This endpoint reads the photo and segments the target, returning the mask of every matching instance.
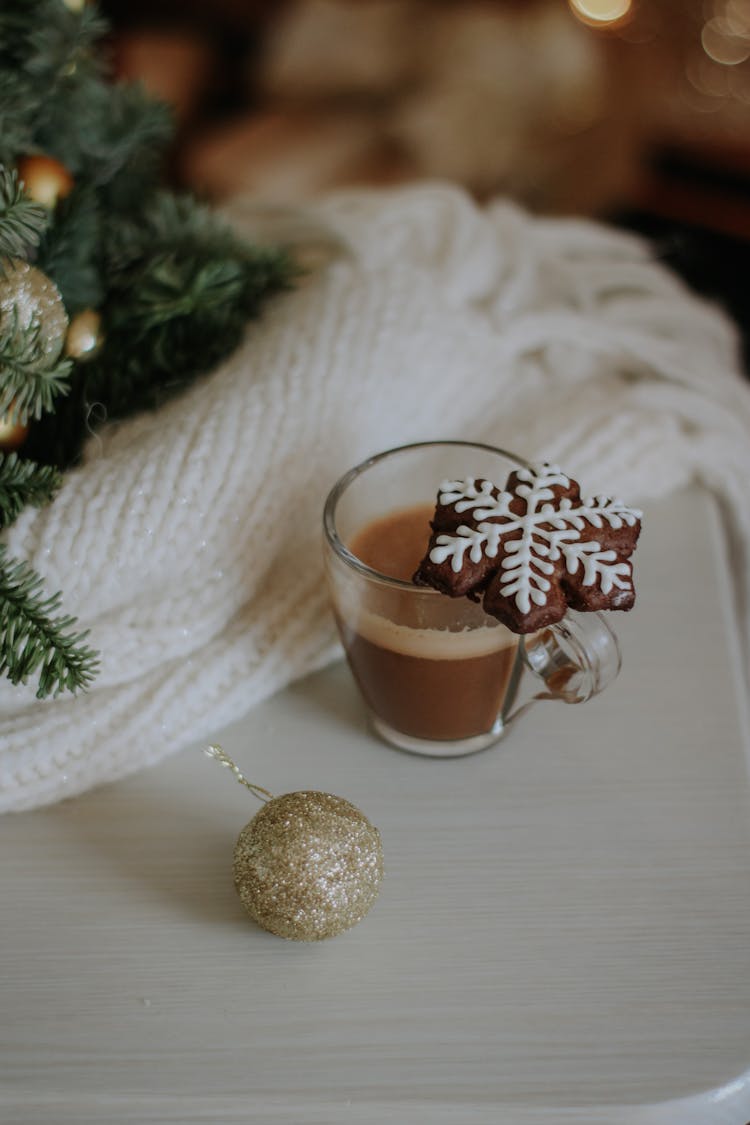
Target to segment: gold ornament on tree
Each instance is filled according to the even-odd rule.
[[[58,202],[70,193],[74,185],[74,180],[67,168],[59,160],[42,154],[23,156],[17,163],[17,169],[19,180],[23,181],[26,194],[35,202],[51,210],[55,208]]]
[[[60,293],[55,284],[39,269],[20,259],[10,259],[3,263],[3,271],[0,275],[0,332],[17,331],[26,333],[34,324],[38,326],[38,344],[43,355],[50,363],[54,363],[61,353],[68,326],[68,319]]]
[[[0,417],[0,452],[4,453],[16,450],[23,444],[28,434],[28,425],[19,421],[11,408],[8,412]]]
[[[241,783],[266,804],[240,832],[235,846],[233,870],[235,886],[244,908],[261,927],[276,935],[296,941],[314,941],[338,935],[356,924],[367,914],[376,899],[383,876],[383,857],[379,832],[355,806],[340,797],[317,791],[298,791],[276,797],[248,781],[223,748],[213,745],[204,752],[228,768]]]
[[[91,359],[97,354],[103,344],[103,336],[101,328],[101,315],[93,309],[86,309],[74,316],[70,322],[65,341],[65,354],[81,362]]]

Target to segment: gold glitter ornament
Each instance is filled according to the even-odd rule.
[[[11,259],[3,262],[4,270],[0,277],[0,332],[6,332],[10,329],[25,332],[35,324],[39,327],[38,341],[43,355],[50,363],[54,363],[61,353],[68,325],[68,319],[60,293],[54,283],[39,269],[20,259]]]
[[[81,362],[91,359],[97,354],[103,344],[103,334],[101,330],[101,315],[93,309],[86,309],[79,313],[71,320],[65,340],[65,354]]]
[[[248,781],[221,748],[213,745],[205,752],[230,769],[241,782],[267,803],[242,830],[235,845],[233,871],[235,886],[245,909],[260,926],[276,935],[295,941],[314,941],[338,935],[364,919],[377,897],[383,875],[383,856],[379,832],[355,806],[341,797],[317,791],[298,791],[274,797]]]

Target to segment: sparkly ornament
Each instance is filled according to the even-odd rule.
[[[39,343],[42,353],[51,364],[60,356],[68,325],[68,319],[59,290],[42,271],[20,259],[13,259],[5,263],[4,276],[0,275],[0,332],[7,332],[10,328],[24,333],[35,325],[39,325]]]
[[[340,797],[317,791],[298,791],[276,797],[248,781],[222,748],[212,745],[205,753],[230,769],[238,780],[267,803],[242,830],[235,845],[233,870],[235,886],[244,907],[258,924],[275,935],[298,941],[313,941],[332,937],[352,927],[366,915],[377,897],[383,874],[382,850],[379,832],[355,806]]]
[[[35,202],[51,210],[55,208],[58,202],[70,193],[74,185],[73,177],[62,163],[54,158],[38,154],[23,157],[18,161],[17,168],[19,180],[23,181],[26,194]]]
[[[28,434],[28,426],[14,417],[12,409],[0,418],[0,452],[11,452],[19,448],[25,440]]]
[[[65,340],[65,354],[82,362],[94,357],[101,348],[103,341],[103,335],[101,329],[101,315],[93,309],[86,309],[78,314],[71,320]]]

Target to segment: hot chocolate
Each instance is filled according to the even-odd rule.
[[[369,710],[373,730],[389,745],[434,757],[463,756],[493,745],[535,698],[558,698],[570,703],[585,702],[612,681],[621,665],[617,640],[597,610],[629,608],[634,596],[631,561],[641,514],[606,496],[583,497],[577,484],[552,464],[531,465],[510,454],[480,443],[429,440],[375,454],[343,474],[330,490],[323,510],[323,554],[327,584],[347,658]]]
[[[432,504],[419,504],[406,508],[395,510],[368,523],[356,533],[347,545],[352,554],[374,570],[387,577],[410,581],[430,541],[433,508]]]
[[[460,617],[442,629],[422,620],[425,597],[435,605],[433,592],[407,590],[396,612],[380,613],[377,605],[359,605],[352,615],[339,606],[338,622],[352,671],[369,706],[385,723],[414,738],[448,742],[469,738],[491,731],[500,715],[517,653],[517,638],[502,626],[486,618],[478,607],[466,601]],[[425,551],[430,535],[431,505],[421,505],[392,512],[368,524],[352,537],[347,548],[366,565],[387,577],[409,581]]]

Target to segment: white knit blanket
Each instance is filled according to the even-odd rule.
[[[444,437],[486,440],[529,457],[554,458],[590,490],[616,493],[630,502],[661,496],[690,481],[701,481],[721,497],[732,539],[742,606],[747,606],[750,533],[750,391],[739,373],[735,332],[719,311],[695,298],[634,238],[585,221],[536,219],[504,201],[480,210],[457,188],[425,185],[385,192],[362,191],[333,195],[311,206],[303,231],[318,224],[336,234],[347,248],[295,290],[276,299],[230,360],[175,401],[92,438],[83,466],[70,474],[53,506],[26,511],[6,536],[10,550],[43,573],[47,591],[64,590],[64,610],[77,616],[103,655],[101,673],[89,693],[38,702],[33,688],[0,684],[0,810],[31,808],[125,775],[214,733],[283,685],[331,659],[338,652],[325,598],[320,551],[320,515],[325,494],[339,473],[371,453],[411,440]],[[248,201],[233,210],[240,228],[254,216]]]

